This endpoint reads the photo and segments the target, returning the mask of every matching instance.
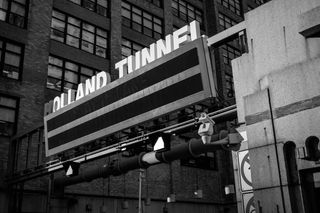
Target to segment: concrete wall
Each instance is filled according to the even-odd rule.
[[[278,71],[290,65],[302,62],[316,57],[320,53],[315,49],[319,49],[319,41],[307,40],[299,33],[300,26],[299,15],[317,6],[320,6],[320,2],[316,0],[308,0],[304,1],[294,0],[273,0],[245,14],[246,29],[249,52],[238,58],[233,61],[233,71],[235,82],[237,106],[238,110],[238,118],[240,122],[244,122],[244,116],[243,97],[261,89],[259,87],[265,87],[264,77],[270,73]]]
[[[285,142],[293,141],[297,148],[305,147],[305,141],[310,136],[320,137],[319,129],[320,121],[319,117],[320,109],[319,99],[320,95],[320,88],[319,84],[320,78],[320,38],[306,38],[300,32],[312,22],[320,23],[318,16],[313,14],[320,14],[320,1],[312,0],[301,1],[295,0],[274,0],[246,14],[245,19],[249,52],[232,61],[239,122],[245,122],[248,138],[248,145],[251,165],[252,179],[254,191],[255,205],[257,212],[305,212],[302,201],[301,186],[298,186],[295,196],[300,199],[293,200],[289,187],[287,169],[283,150]],[[319,172],[320,166],[314,162],[296,158],[298,171],[312,168]],[[313,13],[308,12],[313,9]]]

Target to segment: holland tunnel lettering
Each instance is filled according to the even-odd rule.
[[[45,127],[46,155],[49,156],[105,136],[174,111],[215,96],[214,84],[211,63],[205,38],[199,38],[162,57],[131,73],[106,85],[98,90],[59,110],[44,117]]]

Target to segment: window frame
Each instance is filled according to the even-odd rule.
[[[226,90],[226,94],[228,98],[234,98],[235,96],[234,82],[232,74],[230,74],[226,72],[225,75],[226,87],[225,85]]]
[[[129,39],[122,37],[121,40],[121,53],[122,59],[126,58],[131,55],[134,55],[135,52],[139,51],[144,48],[146,47],[142,45]],[[123,54],[123,51],[122,51],[124,47],[130,49],[130,55],[127,55],[129,56]],[[124,40],[125,40],[130,43],[130,46],[127,46],[123,44]],[[135,50],[134,47],[134,45],[135,45],[142,47],[138,50]],[[128,73],[127,66],[124,66],[124,70],[125,74],[127,71]]]
[[[25,4],[23,4],[20,2],[16,0],[7,0],[8,6],[7,4],[7,9],[1,8],[0,7],[0,11],[4,11],[2,12],[6,13],[5,18],[5,20],[0,20],[1,21],[5,22],[12,25],[20,28],[25,29],[27,28],[28,19],[29,9],[29,5],[30,1],[29,0],[25,0]],[[21,15],[11,11],[12,5],[13,3],[22,6],[24,9],[25,16],[21,16]],[[22,17],[23,19],[23,26],[18,26],[20,25],[15,24],[10,21],[11,15],[12,14],[16,15],[14,16]]]
[[[109,58],[109,44],[110,46],[109,38],[110,38],[108,30],[102,28],[88,22],[82,20],[71,15],[67,14],[55,9],[53,9],[52,14],[51,26],[50,27],[51,31],[50,35],[50,39],[63,43],[71,47],[73,47],[93,55],[103,58]],[[57,20],[64,23],[64,26],[63,31],[53,27],[54,20]],[[71,26],[75,27],[79,29],[79,37],[77,37],[69,33],[68,30]],[[93,39],[93,43],[86,40],[84,35],[83,32],[86,32],[93,33],[94,38]],[[78,45],[77,47],[68,43],[68,36],[71,37],[78,39]],[[92,44],[93,46],[92,52],[86,50],[86,49],[82,48],[82,45],[84,42]],[[106,47],[100,46],[97,41],[99,36],[100,37],[106,40]],[[53,38],[54,34],[54,32],[57,32],[62,33],[63,37],[64,38],[60,37],[63,41]],[[97,54],[97,49],[98,49],[101,48],[105,50],[105,56],[100,56],[102,55]],[[62,19],[53,16],[54,11],[61,14],[65,17]],[[79,26],[69,22],[69,18],[76,20],[80,23]],[[86,25],[91,26],[95,29],[91,32],[83,27]],[[104,37],[100,34],[98,34],[98,31],[101,31],[105,33],[106,37]]]
[[[228,9],[237,15],[241,16],[242,15],[241,12],[241,1],[239,0],[218,0],[218,3],[222,6]],[[238,9],[237,7],[238,5]]]
[[[84,8],[97,14],[101,16],[109,18],[110,16],[110,0],[106,0],[107,3],[107,7],[105,7],[100,4],[98,4],[98,1],[100,0],[79,0],[80,3],[79,4],[71,0],[67,0],[70,1],[72,3]],[[91,10],[85,6],[85,1],[89,1],[94,3],[94,10]],[[103,14],[99,13],[98,6],[102,7],[106,9],[106,15],[101,15]]]
[[[17,129],[18,119],[20,103],[20,99],[17,97],[6,94],[0,93],[0,97],[6,97],[4,98],[14,99],[16,102],[16,106],[14,107],[5,106],[0,104],[0,111],[2,108],[11,109],[9,110],[14,110],[15,114],[15,116],[13,126],[13,130],[12,135],[6,135],[0,132],[0,136],[8,137],[12,137],[13,136],[17,133]],[[3,122],[2,119],[0,122]],[[8,122],[11,123],[13,122]]]
[[[218,15],[218,25],[224,30],[225,30],[237,24],[238,24],[238,22],[228,16],[224,14],[219,12]],[[227,28],[226,23],[230,24],[230,27],[228,27]],[[222,26],[221,22],[222,20],[223,24]]]
[[[221,46],[221,50],[223,59],[222,61],[224,65],[231,66],[231,60],[235,59],[236,58],[241,56],[241,51],[239,49],[232,46],[228,44],[225,44]],[[234,54],[235,57],[230,57],[230,54]],[[224,52],[224,50],[227,54],[225,58]],[[225,63],[225,60],[226,58],[226,61],[229,63]],[[231,50],[233,51],[230,51]]]
[[[203,28],[204,24],[204,12],[200,9],[186,1],[182,0],[172,0],[171,7],[173,17],[174,16],[185,22],[189,23],[194,20],[196,20],[200,23],[200,27]],[[186,10],[185,13],[181,11],[181,9],[180,8],[183,3],[184,5]],[[189,11],[191,11],[194,13],[194,17],[192,17],[189,15]],[[186,18],[181,17],[181,13],[185,14],[186,16]],[[177,4],[177,8],[174,8],[173,5],[175,3]],[[201,21],[198,20],[197,17],[200,17],[200,19]],[[193,10],[191,9],[192,7],[193,9]],[[198,16],[197,15],[198,12]]]
[[[131,4],[126,1],[122,1],[121,6],[121,13],[122,25],[140,33],[141,33],[149,37],[157,39],[163,38],[164,34],[164,25],[163,27],[164,22],[162,19],[150,13],[145,11],[142,9]],[[151,28],[145,26],[145,20],[151,21]],[[138,22],[134,20],[134,15],[135,15],[141,19],[141,23],[138,23]],[[123,15],[125,10],[126,11],[130,13],[129,14],[130,18],[127,17]],[[160,30],[161,28],[161,33],[155,30],[155,26],[158,26]],[[149,28],[147,29],[151,31],[151,35],[145,32],[148,31],[144,28]],[[136,28],[134,27],[139,27],[142,29],[140,30],[134,29]],[[125,4],[129,6],[129,8],[123,6]],[[140,15],[138,12],[136,11],[140,11]],[[151,18],[146,18],[149,16]]]
[[[160,8],[163,8],[163,0],[145,0],[148,2]],[[159,2],[159,3],[158,5],[155,1]]]
[[[12,79],[13,80],[21,81],[22,77],[23,69],[24,57],[25,45],[17,42],[15,41],[10,40],[6,38],[0,37],[0,41],[2,41],[2,43],[0,47],[0,53],[1,51],[0,58],[0,78]],[[17,53],[6,49],[7,45],[7,43],[11,43],[12,44],[20,47],[21,48],[20,57],[19,67],[17,67],[19,72],[18,71],[18,75],[19,75],[17,79],[15,78],[8,77],[3,74],[4,70],[5,62],[5,53],[9,52],[9,53],[13,54],[18,55]]]
[[[66,90],[71,89],[73,88],[71,88],[65,87],[66,83],[73,84],[76,88],[81,82],[81,77],[83,76],[88,78],[86,79],[88,79],[100,72],[99,70],[91,67],[89,67],[80,63],[67,59],[51,54],[50,54],[48,58],[47,78],[46,84],[46,88],[48,89],[57,91],[62,92],[66,92]],[[49,75],[49,66],[51,66],[58,67],[60,70],[61,68],[61,78],[59,79],[55,77]],[[61,81],[61,84],[59,89],[52,88],[48,87],[48,80],[49,78]],[[66,71],[68,71],[76,74],[77,76],[77,83],[69,82],[71,81],[66,80]],[[50,57],[52,57],[62,61],[62,66],[60,66],[53,64],[50,63]],[[84,74],[80,71],[83,70],[80,68],[85,68],[93,70],[93,75],[91,76]],[[78,67],[77,71],[72,70],[67,68],[66,65],[66,63],[71,63],[77,65]]]
[[[124,46],[130,49],[131,54],[129,55],[134,55],[134,53],[141,50],[142,49],[146,47],[138,43],[124,37],[122,37],[121,40],[121,54],[122,58],[126,58],[129,57],[123,54],[122,49]],[[130,47],[124,45],[123,42],[125,39],[128,42],[130,42]],[[140,50],[136,50],[135,52],[134,46],[134,45],[141,46],[141,49]]]
[[[254,0],[255,3],[260,6],[261,5],[267,2],[264,0]]]

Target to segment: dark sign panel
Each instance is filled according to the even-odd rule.
[[[181,47],[175,51],[111,83],[99,90],[82,98],[75,102],[51,114],[45,116],[45,123],[46,155],[49,156],[102,137],[138,124],[173,111],[215,96],[211,65],[208,49],[205,39],[201,38]]]

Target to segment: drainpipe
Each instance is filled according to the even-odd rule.
[[[277,141],[275,130],[274,118],[273,113],[271,101],[271,98],[270,91],[271,90],[267,89],[268,98],[270,114],[271,118],[271,121],[273,133],[274,142],[275,150],[277,165],[278,172],[279,176],[279,181],[281,194],[283,209],[284,213],[286,213],[286,209],[284,197],[283,185],[281,176],[281,172],[279,160],[279,156],[278,152]]]

